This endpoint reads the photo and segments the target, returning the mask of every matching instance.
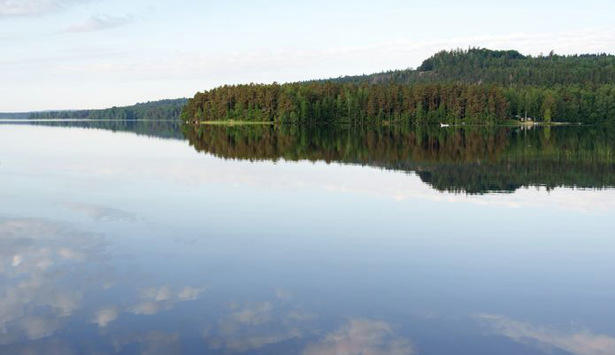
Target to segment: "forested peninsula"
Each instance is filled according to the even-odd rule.
[[[170,99],[140,103],[131,106],[117,107],[95,110],[71,110],[34,112],[20,115],[26,115],[30,119],[84,119],[97,120],[101,119],[114,120],[169,120],[178,119],[183,108],[188,99]]]
[[[181,114],[182,120],[190,122],[219,121],[236,121],[282,123],[348,123],[353,124],[394,122],[417,124],[431,123],[472,124],[490,124],[528,122],[602,123],[615,121],[615,56],[605,54],[564,56],[551,53],[546,56],[527,56],[515,51],[501,51],[474,48],[466,50],[442,51],[427,59],[418,68],[351,77],[286,84],[255,84],[224,86],[198,93],[188,101]]]

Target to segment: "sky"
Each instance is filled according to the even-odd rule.
[[[615,4],[612,0],[560,1],[500,1],[470,0],[466,1],[330,0],[293,1],[270,0],[0,0],[0,112],[16,112],[41,110],[102,108],[168,98],[191,97],[197,92],[225,84],[285,82],[352,75],[415,67],[432,54],[441,50],[475,46],[496,49],[516,49],[525,54],[539,55],[553,50],[559,54],[615,52]]]

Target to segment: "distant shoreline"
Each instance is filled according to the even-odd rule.
[[[505,126],[518,127],[549,126],[589,125],[578,122],[562,122],[520,121],[512,120],[493,123],[447,123],[442,128],[481,127],[501,127]],[[308,123],[284,123],[264,121],[226,120],[208,120],[206,121],[184,121],[180,123],[195,125],[239,126],[250,126],[267,125],[286,124],[303,125],[318,124],[327,125],[331,124],[336,125],[353,125],[356,123],[350,122],[324,122],[320,123],[316,122]],[[99,119],[83,118],[56,118],[34,119],[28,118],[24,119],[8,118],[4,118],[0,117],[0,123],[59,122],[103,122],[152,121],[177,122],[176,119],[110,119],[103,118]],[[371,126],[377,125],[381,126],[400,125],[406,125],[415,126],[418,124],[410,124],[406,122],[398,121],[384,121],[379,123],[370,122],[359,124]],[[434,126],[440,125],[439,123],[423,123],[417,125]]]
[[[422,125],[427,126],[437,126],[441,123],[433,123],[411,124],[400,121],[386,121],[378,123],[373,122],[356,124],[353,122],[328,122],[324,121],[320,123],[319,122],[303,123],[286,123],[266,121],[253,121],[231,120],[208,120],[204,121],[184,121],[183,124],[194,125],[206,125],[229,126],[243,126],[266,125],[304,125],[308,126],[313,124],[322,125],[352,125],[375,126],[384,126],[401,125],[418,126]],[[514,120],[506,121],[492,123],[447,123],[443,128],[481,127],[504,127],[508,126],[513,127],[554,126],[589,125],[585,124],[572,122],[539,122],[535,121],[525,122]]]

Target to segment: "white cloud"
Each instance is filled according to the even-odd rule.
[[[154,315],[158,313],[162,310],[170,310],[170,305],[159,302],[147,301],[149,302],[142,302],[135,305],[129,308],[128,311],[133,314],[138,315]]]
[[[256,305],[252,307],[247,307],[240,311],[234,314],[234,319],[240,323],[251,325],[258,325],[263,324],[269,322],[272,318],[272,312],[273,308],[272,304],[268,302],[264,302]]]
[[[61,65],[57,67],[59,73],[112,73],[116,75],[129,75],[134,78],[144,79],[189,78],[201,77],[208,78],[210,86],[215,83],[290,81],[296,80],[313,79],[378,72],[383,70],[400,69],[419,65],[424,59],[441,50],[476,46],[497,49],[516,49],[526,54],[538,55],[542,52],[547,53],[553,48],[558,54],[591,53],[615,50],[615,30],[584,29],[570,32],[548,33],[512,33],[507,35],[455,37],[426,41],[419,41],[407,39],[362,46],[333,47],[316,50],[278,50],[238,51],[222,53],[184,52],[173,58],[144,61],[141,58],[132,62],[92,62],[79,65]]]
[[[231,311],[227,316],[219,318],[217,327],[213,326],[207,327],[203,332],[204,339],[210,349],[225,349],[229,352],[243,352],[276,344],[293,339],[298,340],[309,334],[315,334],[319,332],[310,321],[315,320],[318,316],[305,312],[284,300],[277,297],[270,302],[265,302],[242,305],[233,303],[229,304]]]
[[[408,339],[396,335],[393,331],[391,326],[387,322],[362,319],[350,319],[347,323],[339,329],[331,333],[327,334],[322,342],[308,345],[303,352],[304,355],[327,355],[331,354],[360,355],[368,354],[373,355],[385,354],[390,355],[408,355],[415,354],[412,345]]]
[[[153,301],[164,301],[169,300],[173,297],[173,292],[168,284],[167,286],[163,286],[159,288],[151,288],[143,290],[141,294],[144,299],[149,299]]]
[[[84,296],[83,280],[78,278],[82,274],[70,272],[80,269],[79,265],[96,259],[96,255],[102,241],[91,234],[72,230],[58,223],[35,219],[0,219],[0,241],[3,247],[0,251],[0,276],[4,277],[0,289],[0,329],[4,329],[7,342],[25,336],[30,339],[39,339],[51,335],[63,324],[64,320],[81,307]],[[71,289],[64,288],[59,280],[63,275],[67,277],[75,277]]]
[[[34,16],[41,15],[62,10],[70,6],[91,1],[89,0],[0,0],[0,18],[5,17]]]
[[[78,52],[69,47],[64,50],[40,52],[25,50],[2,59],[4,86],[10,89],[0,103],[8,111],[65,108],[99,108],[132,103],[149,99],[185,96],[192,96],[196,91],[226,84],[253,82],[284,82],[352,75],[418,66],[425,59],[440,50],[472,46],[480,46],[498,49],[515,49],[531,54],[547,53],[552,49],[561,54],[593,52],[615,52],[615,29],[584,29],[572,31],[532,33],[514,32],[507,35],[449,37],[430,40],[416,40],[411,37],[361,46],[329,46],[309,50],[286,47],[230,50],[188,45],[178,48],[170,41],[153,45],[147,42],[139,49],[119,38],[113,46],[100,44],[80,46]],[[135,20],[129,16],[98,16],[63,30],[70,32],[84,32],[104,29],[127,24]],[[83,91],[83,82],[91,83],[91,90]],[[178,44],[187,40],[188,36],[177,40]],[[27,42],[17,41],[15,47]],[[117,82],[128,83],[118,87]],[[53,95],[48,94],[50,85]],[[37,98],[33,104],[31,97]]]
[[[117,307],[110,307],[108,308],[102,309],[96,312],[93,319],[93,323],[97,324],[101,328],[106,328],[109,324],[117,319],[119,314]]]
[[[128,312],[138,315],[153,315],[159,313],[160,311],[173,309],[178,303],[197,300],[205,288],[206,287],[197,287],[187,286],[182,288],[178,291],[174,291],[170,286],[166,285],[158,288],[149,288],[141,290],[140,295],[142,301],[128,308]]]
[[[104,328],[119,318],[121,311],[119,307],[113,306],[88,310],[89,317],[83,321],[80,317],[83,312],[76,312],[84,307],[84,301],[103,284],[110,284],[99,278],[103,269],[105,277],[110,277],[107,267],[100,263],[106,260],[99,255],[104,249],[104,239],[97,234],[75,230],[65,224],[38,219],[10,219],[0,218],[0,296],[0,345],[17,344],[27,339],[32,340],[44,339],[51,336],[71,322],[82,321]],[[175,289],[169,286],[145,288],[136,294],[136,304],[128,309],[130,313],[145,315],[155,314],[165,309],[171,309],[181,302],[197,300],[205,288],[188,286]]]
[[[552,349],[560,349],[575,355],[610,355],[615,354],[615,337],[604,335],[594,334],[586,329],[574,330],[567,332],[559,331],[514,320],[499,315],[484,314],[475,316],[476,318],[486,323],[494,333],[505,336],[517,342],[529,345],[535,345]]]
[[[28,317],[23,320],[22,323],[23,328],[25,329],[30,340],[35,340],[43,338],[51,335],[60,327],[60,323],[58,319],[54,317]]]
[[[118,221],[131,222],[136,220],[136,216],[132,213],[118,209],[92,205],[87,204],[73,203],[66,203],[65,206],[70,209],[74,211],[81,212],[85,214],[89,217],[95,220],[100,221]]]
[[[191,287],[187,286],[180,290],[178,295],[178,299],[181,301],[190,301],[197,300],[199,296],[203,291],[204,289],[203,287],[199,288]]]
[[[69,33],[76,33],[91,32],[105,30],[130,24],[134,22],[134,18],[133,15],[128,14],[123,16],[99,15],[93,15],[87,20],[81,23],[71,25],[65,28],[64,32]]]

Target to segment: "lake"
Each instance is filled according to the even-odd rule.
[[[6,121],[0,124],[0,349],[1,354],[441,354],[546,354],[615,355],[615,128],[606,126],[509,128],[462,127],[262,126],[183,126],[166,121],[36,122],[28,124]]]

